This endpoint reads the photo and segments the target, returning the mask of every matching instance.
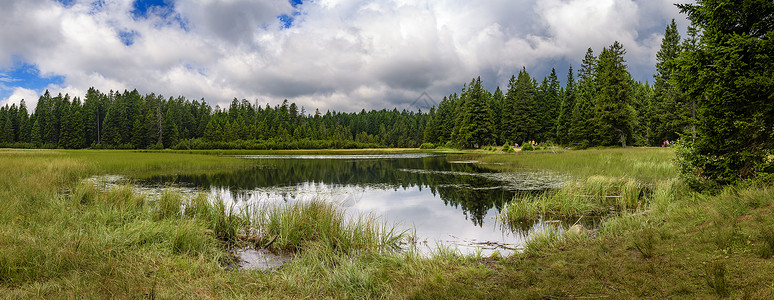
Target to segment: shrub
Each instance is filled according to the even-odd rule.
[[[420,145],[420,149],[434,149],[438,147],[432,143],[424,143]]]

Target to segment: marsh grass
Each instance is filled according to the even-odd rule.
[[[160,211],[173,211],[125,186],[106,191],[79,181],[94,174],[174,174],[178,172],[202,172],[209,168],[237,168],[246,163],[238,159],[180,153],[115,151],[32,151],[0,150],[0,248],[0,298],[22,299],[125,298],[184,298],[188,299],[237,298],[401,298],[424,299],[463,298],[482,299],[591,298],[685,298],[705,299],[718,297],[772,299],[771,279],[774,275],[774,266],[763,252],[770,251],[774,221],[774,194],[768,185],[733,186],[714,196],[689,192],[683,183],[658,166],[672,151],[661,149],[567,151],[560,154],[541,153],[492,155],[485,160],[504,159],[513,164],[505,168],[552,169],[580,168],[572,173],[581,184],[572,188],[587,194],[620,195],[627,199],[606,198],[593,201],[611,206],[627,204],[627,210],[605,216],[596,236],[551,232],[535,237],[524,252],[501,258],[464,257],[453,249],[440,250],[428,257],[410,249],[402,251],[369,251],[393,244],[389,227],[371,217],[373,231],[361,230],[361,235],[376,231],[381,235],[356,242],[346,242],[359,234],[326,232],[358,223],[357,218],[314,225],[309,222],[328,217],[286,217],[293,225],[277,224],[277,228],[308,228],[307,232],[288,246],[296,250],[290,263],[269,272],[226,269],[222,262],[229,257],[223,238],[233,232],[260,233],[255,212],[237,211],[225,203],[217,204],[202,196],[182,199],[183,214],[159,218]],[[654,243],[642,244],[641,248],[654,254],[646,260],[633,241],[645,237],[650,227]],[[731,228],[731,242],[723,246],[719,232]],[[214,233],[218,223],[228,224],[221,234]],[[636,185],[641,187],[636,206],[633,201]],[[622,172],[623,166],[631,166],[632,174]],[[276,216],[293,216],[278,209]]]
[[[263,244],[267,244],[273,239],[270,248],[275,250],[297,252],[303,249],[310,243],[316,243],[336,252],[348,254],[360,251],[377,251],[397,249],[404,238],[406,231],[398,231],[395,226],[389,226],[385,223],[379,222],[374,216],[362,216],[352,219],[347,218],[343,210],[331,203],[318,200],[303,202],[296,202],[280,205],[266,205],[261,209],[256,209],[251,221],[252,225],[261,236]]]
[[[161,195],[159,199],[156,204],[154,211],[154,216],[157,220],[172,219],[181,217],[181,212],[183,200],[181,195],[168,190],[165,190]]]
[[[729,296],[730,291],[726,277],[726,264],[721,261],[712,261],[706,266],[705,275],[706,282],[709,287],[712,288],[716,295],[724,298]]]
[[[626,149],[597,149],[577,151],[566,151],[558,153],[548,152],[520,152],[516,154],[484,155],[472,153],[452,156],[454,160],[475,160],[487,163],[499,162],[505,165],[486,164],[481,166],[504,171],[511,171],[550,170],[570,175],[576,180],[582,180],[594,176],[600,176],[612,178],[631,178],[645,184],[651,184],[660,180],[667,180],[676,177],[677,170],[674,161],[675,157],[673,149],[668,148],[630,148]]]
[[[759,235],[761,242],[761,244],[758,250],[758,253],[761,258],[768,259],[774,256],[774,226],[766,224],[760,224],[759,227]]]
[[[588,232],[584,230],[569,230],[558,225],[544,225],[544,228],[530,236],[526,242],[524,248],[524,253],[529,256],[538,256],[545,255],[558,248],[562,248],[573,245],[579,245],[587,243],[589,239]]]
[[[654,228],[648,227],[634,234],[633,235],[633,248],[639,252],[643,258],[647,259],[652,258],[655,254],[656,245],[658,237]]]
[[[555,190],[551,190],[541,193],[529,193],[516,196],[514,200],[506,204],[504,209],[506,220],[511,222],[537,219],[544,215],[571,217],[577,217],[583,215],[602,215],[613,209],[620,211],[632,211],[642,208],[646,201],[652,198],[652,193],[642,184],[632,178],[615,178],[600,176],[592,176],[583,181],[570,182]]]
[[[526,242],[524,248],[524,252],[529,255],[535,256],[539,255],[548,250],[556,247],[560,241],[562,236],[562,232],[559,227],[549,225],[542,230],[532,235]]]

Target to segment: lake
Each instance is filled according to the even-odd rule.
[[[549,223],[555,224],[557,220],[540,220],[526,224],[504,225],[499,216],[501,208],[518,193],[534,193],[561,186],[564,176],[536,170],[502,173],[490,170],[474,161],[456,161],[451,155],[427,153],[363,155],[267,155],[239,156],[255,162],[255,167],[227,172],[193,175],[159,176],[142,180],[140,184],[154,186],[178,186],[208,191],[213,199],[219,198],[241,208],[256,203],[278,203],[319,199],[333,202],[345,209],[349,215],[370,214],[381,217],[390,224],[397,224],[398,228],[408,229],[423,252],[430,252],[440,245],[457,247],[464,254],[479,253],[488,255],[496,251],[505,254],[520,250],[529,235],[541,230]]]

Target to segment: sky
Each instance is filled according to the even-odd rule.
[[[23,99],[31,111],[44,91],[83,97],[90,86],[105,92],[130,90],[198,100],[204,98],[209,105],[225,107],[235,98],[274,106],[286,99],[306,108],[307,112],[315,110],[358,111],[362,109],[427,109],[479,75],[490,91],[499,86],[505,91],[509,78],[523,68],[540,81],[554,68],[563,82],[570,66],[577,70],[587,49],[592,48],[596,54],[617,40],[624,45],[629,70],[637,81],[652,81],[655,59],[666,26],[674,19],[683,32],[689,23],[673,4],[689,0],[450,0],[421,1],[395,0],[97,0],[0,0],[0,105],[17,104]]]

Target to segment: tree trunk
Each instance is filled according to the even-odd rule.
[[[623,148],[627,148],[626,140],[626,136],[622,131],[620,134],[620,137],[622,145]]]

